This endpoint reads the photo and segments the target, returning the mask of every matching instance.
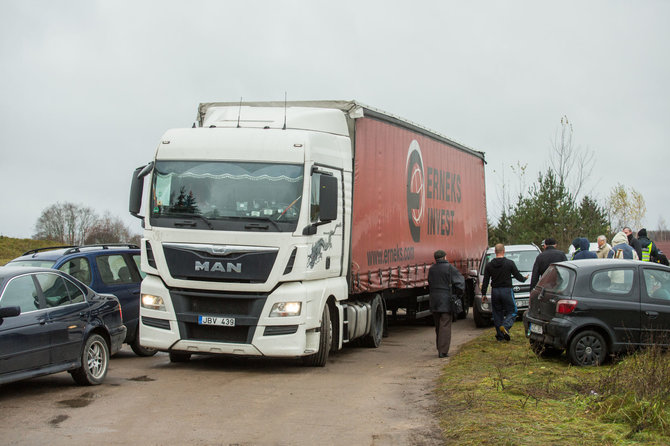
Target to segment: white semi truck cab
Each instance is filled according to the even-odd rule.
[[[305,356],[308,363],[324,366],[329,350],[341,348],[343,342],[372,333],[376,346],[381,340],[384,312],[378,301],[377,318],[373,321],[370,301],[348,302],[347,274],[351,225],[352,149],[346,113],[337,109],[297,107],[205,106],[201,106],[201,127],[166,131],[161,139],[152,162],[134,172],[130,210],[136,216],[143,207],[142,269],[147,275],[141,285],[141,345],[169,352],[172,361],[187,360],[191,354],[226,354],[281,357]],[[148,193],[142,194],[145,176]]]

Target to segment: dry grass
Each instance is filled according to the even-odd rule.
[[[670,445],[670,437],[666,428],[670,415],[665,404],[636,392],[635,397],[621,396],[619,390],[630,388],[629,380],[636,376],[640,383],[636,388],[665,388],[656,394],[668,395],[670,381],[657,380],[658,371],[664,368],[658,361],[670,362],[665,354],[659,356],[653,369],[643,369],[641,364],[649,364],[648,352],[640,352],[621,361],[599,367],[572,367],[564,356],[552,359],[540,359],[532,351],[522,332],[523,326],[518,322],[513,330],[513,339],[510,343],[495,342],[493,329],[487,330],[482,336],[463,347],[444,369],[437,389],[446,444],[471,445],[572,445],[576,444],[597,445]],[[654,382],[645,384],[644,375]]]
[[[13,259],[21,255],[26,251],[42,247],[62,245],[62,243],[50,241],[27,239],[19,239],[2,236],[0,236],[0,266],[2,266]]]

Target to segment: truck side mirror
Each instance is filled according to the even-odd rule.
[[[138,167],[134,171],[131,179],[131,183],[129,199],[129,213],[134,216],[141,219],[144,218],[139,215],[141,207],[142,194],[143,194],[144,177],[150,172],[153,167],[153,161],[145,166]]]
[[[337,217],[337,191],[338,185],[337,180],[334,176],[326,175],[321,175],[320,182],[320,200],[319,219],[324,222],[335,220]]]

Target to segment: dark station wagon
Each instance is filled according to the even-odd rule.
[[[556,263],[550,266],[530,294],[530,307],[524,316],[524,325],[532,347],[537,353],[558,354],[565,350],[571,363],[578,365],[597,365],[602,363],[612,354],[643,346],[654,345],[670,345],[670,268],[659,264],[632,260],[608,259],[586,259]]]

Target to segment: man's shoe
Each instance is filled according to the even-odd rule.
[[[449,357],[448,353],[439,353],[438,356],[440,358],[445,358]]]
[[[499,329],[502,334],[503,338],[507,341],[510,341],[511,339],[511,338],[508,331],[507,330],[504,326],[500,326]]]

